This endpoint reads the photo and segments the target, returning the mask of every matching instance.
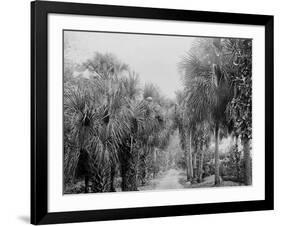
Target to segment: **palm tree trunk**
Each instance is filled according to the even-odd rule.
[[[121,168],[122,183],[121,185],[122,191],[137,191],[137,182],[135,174],[136,172],[135,168],[135,164],[133,163],[132,158],[129,158],[127,162],[128,163],[123,164]]]
[[[197,150],[195,150],[193,154],[193,177],[196,178],[197,174]]]
[[[136,167],[136,174],[135,174],[137,186],[139,185],[139,179],[138,181],[139,173],[139,162],[140,160],[139,155],[139,151],[137,151]]]
[[[153,156],[152,165],[153,163],[152,168],[152,175],[154,179],[156,176],[157,171],[156,170],[156,157],[157,159],[156,155],[157,157],[157,152],[156,148],[152,148],[152,158]]]
[[[110,192],[115,192],[116,191],[115,188],[114,184],[115,174],[116,173],[115,170],[115,165],[114,163],[111,167],[110,174]]]
[[[189,164],[189,147],[186,147],[188,146],[184,143],[183,148],[184,146],[184,154],[186,165],[186,176],[187,174],[186,180],[189,181],[190,179]],[[184,142],[186,141],[182,141]]]
[[[105,160],[100,163],[96,163],[94,167],[95,171],[91,179],[92,184],[91,188],[93,193],[104,192],[110,192],[111,190],[111,183],[115,180],[113,179],[112,181],[111,169],[111,165]]]
[[[244,161],[245,170],[244,181],[245,185],[251,185],[252,183],[252,176],[251,167],[251,163],[250,148],[249,139],[244,139],[243,141],[243,145]]]
[[[189,135],[189,148],[188,152],[189,150],[188,154],[189,164],[188,163],[189,171],[190,181],[192,181],[193,175],[193,171],[192,156],[192,132],[190,132]]]
[[[147,169],[146,158],[147,147],[145,147],[146,149],[141,154],[139,158],[139,167],[138,172],[139,170],[138,177],[138,178],[140,182],[138,182],[142,185],[145,185],[146,183],[146,179],[147,171],[146,173]]]
[[[133,139],[131,136],[130,141],[130,147],[126,146],[123,147],[123,152],[121,158],[122,156],[121,163],[121,169],[122,183],[121,185],[122,191],[138,191],[137,187],[136,168],[136,157],[133,148]]]
[[[202,182],[203,168],[204,155],[204,151],[202,149],[199,157],[199,164],[198,179],[199,183]]]
[[[186,168],[186,180],[189,181],[190,179],[189,161],[189,145],[187,145],[187,140],[185,132],[181,129],[180,131],[179,129],[179,136],[181,136],[182,142],[181,140],[182,144],[182,146],[181,147],[184,153],[184,156]]]
[[[236,160],[235,158],[236,173],[237,180],[239,181],[241,177],[240,172],[240,153],[238,151],[238,137],[237,135],[234,137],[235,141],[235,154]]]
[[[219,136],[219,125],[217,124],[215,128],[215,185],[219,185],[220,183],[219,166],[219,146],[218,148],[219,139],[218,134]]]
[[[89,176],[87,175],[86,174],[84,179],[85,183],[85,188],[84,192],[87,193],[88,193],[89,181]]]

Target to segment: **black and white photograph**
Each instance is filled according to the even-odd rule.
[[[252,180],[252,40],[241,37],[203,37],[157,34],[122,33],[70,30],[63,30],[63,37],[63,135],[64,139],[63,158],[63,194],[161,190],[174,189],[191,189],[236,186],[251,186]]]
[[[5,226],[73,224],[77,225],[124,226],[196,226],[279,225],[281,220],[281,199],[277,197],[281,187],[280,173],[281,145],[281,75],[281,47],[279,43],[281,32],[281,10],[276,0],[254,2],[242,0],[231,2],[223,0],[204,1],[166,0],[143,1],[139,0],[14,0],[1,3],[1,64],[1,151],[1,225]]]

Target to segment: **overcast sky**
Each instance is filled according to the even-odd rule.
[[[126,34],[111,33],[89,32],[65,31],[65,37],[70,48],[68,56],[71,60],[77,63],[80,63],[93,56],[94,52],[107,53],[111,53],[124,63],[128,64],[130,68],[139,74],[141,83],[151,82],[157,85],[165,96],[171,98],[175,97],[175,91],[182,88],[180,77],[178,72],[177,65],[181,58],[190,48],[194,38],[190,37],[146,35]]]

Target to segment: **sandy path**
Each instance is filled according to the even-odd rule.
[[[155,188],[156,190],[163,189],[180,189],[185,188],[179,183],[180,173],[180,172],[174,169],[171,169],[167,171],[163,178],[160,179],[158,183],[157,183]]]

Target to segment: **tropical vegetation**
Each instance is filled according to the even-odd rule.
[[[64,66],[64,171],[64,193],[112,192],[117,191],[132,191],[153,189],[152,184],[172,168],[180,170],[183,178],[180,182],[185,187],[192,187],[201,186],[206,178],[211,178],[211,183],[207,186],[224,186],[226,181],[231,181],[236,185],[248,185],[252,183],[251,157],[252,121],[252,61],[251,40],[245,39],[215,38],[204,38],[194,41],[193,46],[187,52],[183,49],[184,57],[179,57],[178,70],[182,77],[182,87],[177,90],[175,99],[164,97],[157,85],[150,83],[141,84],[140,75],[112,54],[104,54],[96,52],[93,57],[79,64],[66,60]],[[227,145],[222,146],[227,140]]]

